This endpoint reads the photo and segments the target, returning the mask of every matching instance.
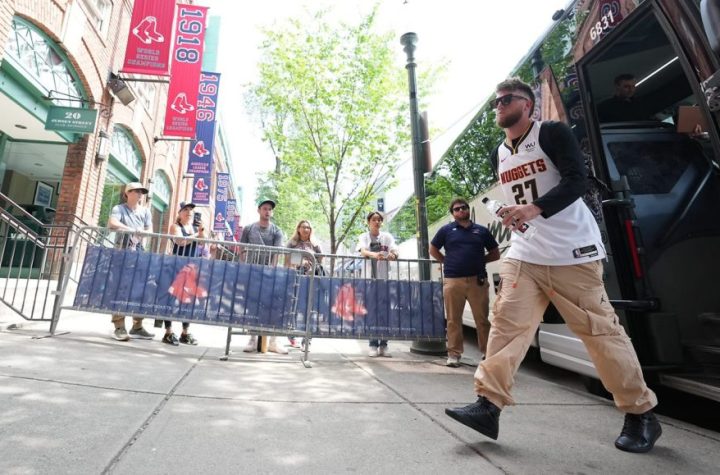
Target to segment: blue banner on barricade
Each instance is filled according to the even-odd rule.
[[[379,337],[392,339],[445,338],[445,324],[441,282],[348,278],[300,275],[292,268],[196,257],[188,257],[98,246],[88,246],[73,306],[79,310],[181,320],[189,322],[260,329],[306,332],[306,317],[310,323],[310,333],[314,336],[349,338]],[[313,298],[309,304],[311,287]]]
[[[73,306],[81,310],[119,313],[138,316],[157,317],[176,317],[188,322],[276,329],[291,329],[296,319],[294,308],[297,273],[290,269],[195,257],[187,257],[91,246],[87,250]]]
[[[308,295],[309,277],[301,277],[297,320],[294,328],[305,332],[305,315],[309,313],[311,317],[310,326],[311,334],[321,336],[344,337],[385,337],[397,339],[422,337],[431,338],[445,338],[444,306],[441,283],[433,281],[410,281],[336,278],[332,277],[315,277],[314,282],[313,312],[308,312]]]

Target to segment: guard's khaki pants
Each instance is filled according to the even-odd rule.
[[[470,305],[475,323],[479,349],[484,354],[486,353],[490,324],[488,318],[489,309],[488,284],[487,279],[482,286],[478,285],[477,276],[449,278],[443,278],[443,292],[446,318],[447,322],[447,337],[448,355],[453,356],[460,356],[463,352],[463,325],[462,318],[466,300]]]
[[[616,406],[623,412],[640,414],[657,405],[657,397],[645,384],[637,356],[609,301],[602,282],[602,261],[596,261],[584,264],[561,266],[548,266],[531,264],[512,259],[505,259],[500,267],[501,287],[493,307],[493,318],[486,359],[479,364],[475,374],[475,391],[499,407],[515,404],[510,393],[516,372],[535,334],[549,301],[553,303],[571,330],[583,341],[605,387],[613,395]]]
[[[125,325],[125,315],[121,314],[112,314],[111,320],[115,328],[123,328]],[[141,327],[142,325],[143,318],[133,318],[133,327],[136,328]]]

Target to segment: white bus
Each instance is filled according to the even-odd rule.
[[[555,15],[555,25],[536,43],[511,74],[534,83],[538,98],[537,119],[563,121],[572,128],[594,176],[609,187],[595,211],[609,257],[604,266],[607,291],[634,345],[648,380],[720,401],[720,237],[720,93],[720,67],[719,2],[688,0],[577,0]],[[582,343],[570,332],[558,314],[549,309],[535,339],[542,361],[597,379],[597,373]],[[615,92],[615,78],[631,76],[636,86],[633,115],[625,117],[605,113]],[[492,220],[479,199],[499,194],[492,188],[471,201],[474,220],[490,228],[503,249],[509,245],[509,233]],[[493,111],[484,107],[460,136],[471,133]],[[488,265],[489,278],[497,283],[497,264]],[[446,220],[429,227],[431,237]],[[472,326],[473,318],[464,318],[465,323]]]

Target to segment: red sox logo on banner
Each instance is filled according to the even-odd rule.
[[[206,27],[207,7],[179,4],[177,18],[175,24],[176,33],[171,68],[171,77],[169,86],[165,120],[163,133],[167,135],[194,138],[196,126],[196,109],[202,62],[204,37]]]

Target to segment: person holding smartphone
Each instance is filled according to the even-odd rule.
[[[198,256],[199,252],[198,247],[200,243],[191,238],[205,239],[205,230],[201,220],[201,213],[192,213],[196,205],[193,203],[180,202],[179,209],[175,222],[170,226],[170,234],[174,235],[172,253],[176,255],[192,257]],[[179,340],[172,331],[172,321],[164,320],[165,332],[161,342],[175,346],[180,343],[192,345],[197,345],[195,338],[188,332],[189,326],[189,322],[182,322],[182,331]]]

